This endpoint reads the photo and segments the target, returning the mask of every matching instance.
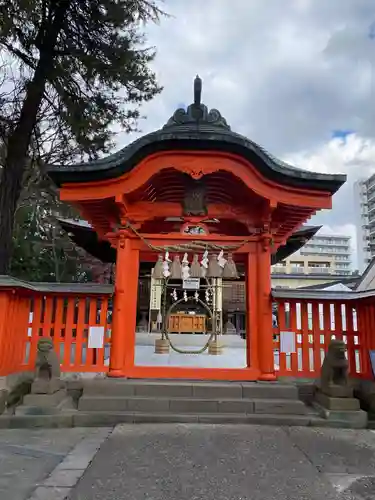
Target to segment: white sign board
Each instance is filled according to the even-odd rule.
[[[151,278],[150,295],[150,310],[160,310],[161,306],[162,284],[162,280],[158,279]]]
[[[89,327],[88,344],[88,348],[103,348],[104,344],[104,334],[105,328],[101,326],[91,326],[93,327]]]
[[[186,290],[199,290],[200,286],[200,278],[189,278],[184,280],[183,281],[183,289]]]
[[[284,331],[280,332],[280,352],[289,354],[291,353],[295,353],[296,351],[296,337],[295,332],[287,331]]]
[[[33,312],[30,312],[29,315],[29,324],[32,324],[33,322]],[[30,325],[28,328],[28,337],[32,337],[32,328]]]

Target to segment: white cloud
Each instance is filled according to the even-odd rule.
[[[318,172],[341,173],[347,174],[351,181],[368,176],[375,171],[375,140],[370,139],[366,139],[354,133],[350,133],[346,138],[334,138],[329,141],[307,151],[303,151],[290,155],[286,157],[287,161],[295,164],[305,169]]]
[[[309,151],[304,151],[287,156],[287,160],[307,170],[326,173],[345,173],[348,178],[347,182],[333,198],[333,209],[329,211],[323,211],[312,219],[312,223],[323,224],[322,232],[330,234],[339,234],[352,236],[351,244],[353,253],[353,268],[358,268],[356,244],[357,239],[354,221],[355,202],[353,194],[353,183],[360,178],[366,178],[375,172],[375,140],[366,139],[355,134],[350,134],[345,139],[335,138]]]
[[[297,166],[315,171],[347,174],[349,180],[334,197],[333,210],[319,215],[313,220],[339,232],[354,235],[353,181],[375,171],[375,72],[375,40],[368,37],[375,18],[374,0],[204,0],[175,0],[165,3],[165,7],[172,17],[148,29],[149,42],[157,47],[158,54],[154,64],[160,82],[165,88],[162,94],[142,108],[148,119],[140,124],[144,134],[162,126],[181,102],[188,104],[192,99],[192,81],[197,72],[203,79],[203,100],[210,107],[218,108],[234,130],[258,142],[271,152],[290,161]],[[351,130],[355,132],[344,140],[331,139],[333,130]],[[130,136],[119,135],[118,146],[123,146],[139,134]]]
[[[371,23],[375,18],[372,0],[325,0],[280,2],[280,0],[204,0],[174,0],[165,4],[172,17],[148,29],[149,42],[157,47],[158,54],[154,66],[160,81],[165,87],[164,93],[143,107],[148,119],[142,126],[145,133],[162,125],[180,102],[190,102],[192,98],[192,80],[197,72],[204,79],[203,95],[206,105],[220,109],[234,129],[267,147],[272,153],[281,154],[308,149],[323,141],[329,140],[332,130],[343,128],[354,130],[365,136],[375,134],[375,107],[367,105],[374,93],[374,83],[371,72],[375,61],[375,42],[368,37]],[[122,137],[119,142],[123,144],[129,139]]]

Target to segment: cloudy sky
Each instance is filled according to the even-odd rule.
[[[159,128],[179,105],[192,102],[192,80],[197,73],[203,78],[203,101],[210,107],[218,108],[234,130],[261,144],[274,154],[298,167],[323,172],[348,174],[348,182],[335,197],[333,210],[315,217],[313,222],[325,224],[325,231],[352,235],[355,246],[353,183],[358,177],[365,177],[375,171],[375,0],[166,0],[165,8],[172,16],[147,30],[149,43],[157,47],[157,56],[154,67],[165,91],[142,109],[147,119],[139,124],[143,133]],[[118,146],[123,146],[136,137],[119,135]]]

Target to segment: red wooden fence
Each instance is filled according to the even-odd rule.
[[[373,379],[368,350],[375,349],[375,292],[362,294],[353,292],[328,293],[323,291],[310,293],[296,290],[286,291],[274,291],[278,312],[278,328],[274,329],[275,364],[279,367],[277,371],[278,375],[305,378],[317,378],[326,352],[331,339],[340,339],[344,341],[347,347],[347,356],[349,363],[349,371],[351,376],[369,379]],[[296,347],[296,352],[290,354],[280,353],[280,332],[291,331],[295,333]]]
[[[108,370],[111,336],[111,316],[112,288],[107,286],[85,285],[28,284],[0,277],[0,376],[21,371],[34,370],[37,342],[40,337],[51,337],[61,362],[61,369],[65,372],[104,372]],[[274,329],[274,349],[277,375],[312,379],[319,376],[321,364],[331,338],[343,339],[346,343],[351,376],[373,379],[368,350],[375,349],[375,291],[370,293],[337,293],[317,292],[311,293],[295,290],[274,290],[273,299],[277,304],[278,327]],[[290,354],[280,353],[280,332],[295,332],[296,352]],[[90,327],[102,327],[104,334],[103,348],[91,348],[88,344]]]
[[[106,296],[89,295],[83,296],[67,296],[39,295],[30,300],[30,309],[29,322],[24,347],[23,370],[31,370],[35,365],[36,347],[40,337],[52,337],[56,351],[60,356],[62,371],[71,372],[104,372],[108,370],[108,365],[110,342],[110,322],[111,316],[108,308],[110,299]],[[89,333],[90,327],[102,327],[104,331],[103,348],[90,348],[88,344]]]
[[[39,337],[51,337],[56,351],[60,358],[61,370],[65,372],[104,372],[108,370],[110,346],[112,287],[92,284],[83,285],[77,284],[68,285],[52,284],[29,284],[7,278],[0,278],[0,376],[21,371],[32,371],[35,365],[36,349]],[[91,327],[102,327],[104,331],[102,348],[88,348],[89,331]]]
[[[278,301],[278,311],[279,327],[274,336],[274,346],[276,353],[279,352],[279,364],[278,375],[283,376],[294,376],[308,378],[318,377],[325,353],[332,338],[343,340],[347,344],[347,349],[350,374],[357,376],[367,374],[363,365],[366,357],[365,347],[361,341],[363,337],[358,330],[357,309],[349,302],[334,301],[330,302],[325,301],[290,300],[286,299]],[[296,347],[296,352],[290,354],[280,353],[280,333],[284,331],[291,331],[295,333]]]

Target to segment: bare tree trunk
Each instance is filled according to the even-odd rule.
[[[53,68],[54,58],[54,49],[65,18],[65,13],[69,6],[69,0],[57,0],[55,4],[54,21],[46,29],[46,33],[43,43],[43,48],[40,52],[40,57],[32,79],[28,84],[18,123],[8,139],[6,155],[0,185],[0,275],[7,274],[9,270],[13,246],[12,236],[17,203],[21,193],[23,176],[26,168],[27,157],[34,127],[36,122],[37,116],[43,97],[48,76]]]
[[[23,176],[26,166],[27,157],[31,136],[35,123],[38,110],[43,96],[45,84],[36,70],[33,80],[30,83],[17,126],[9,138],[6,156],[0,186],[0,274],[6,274],[9,269],[13,245],[12,237],[15,214],[19,197],[21,193]]]

